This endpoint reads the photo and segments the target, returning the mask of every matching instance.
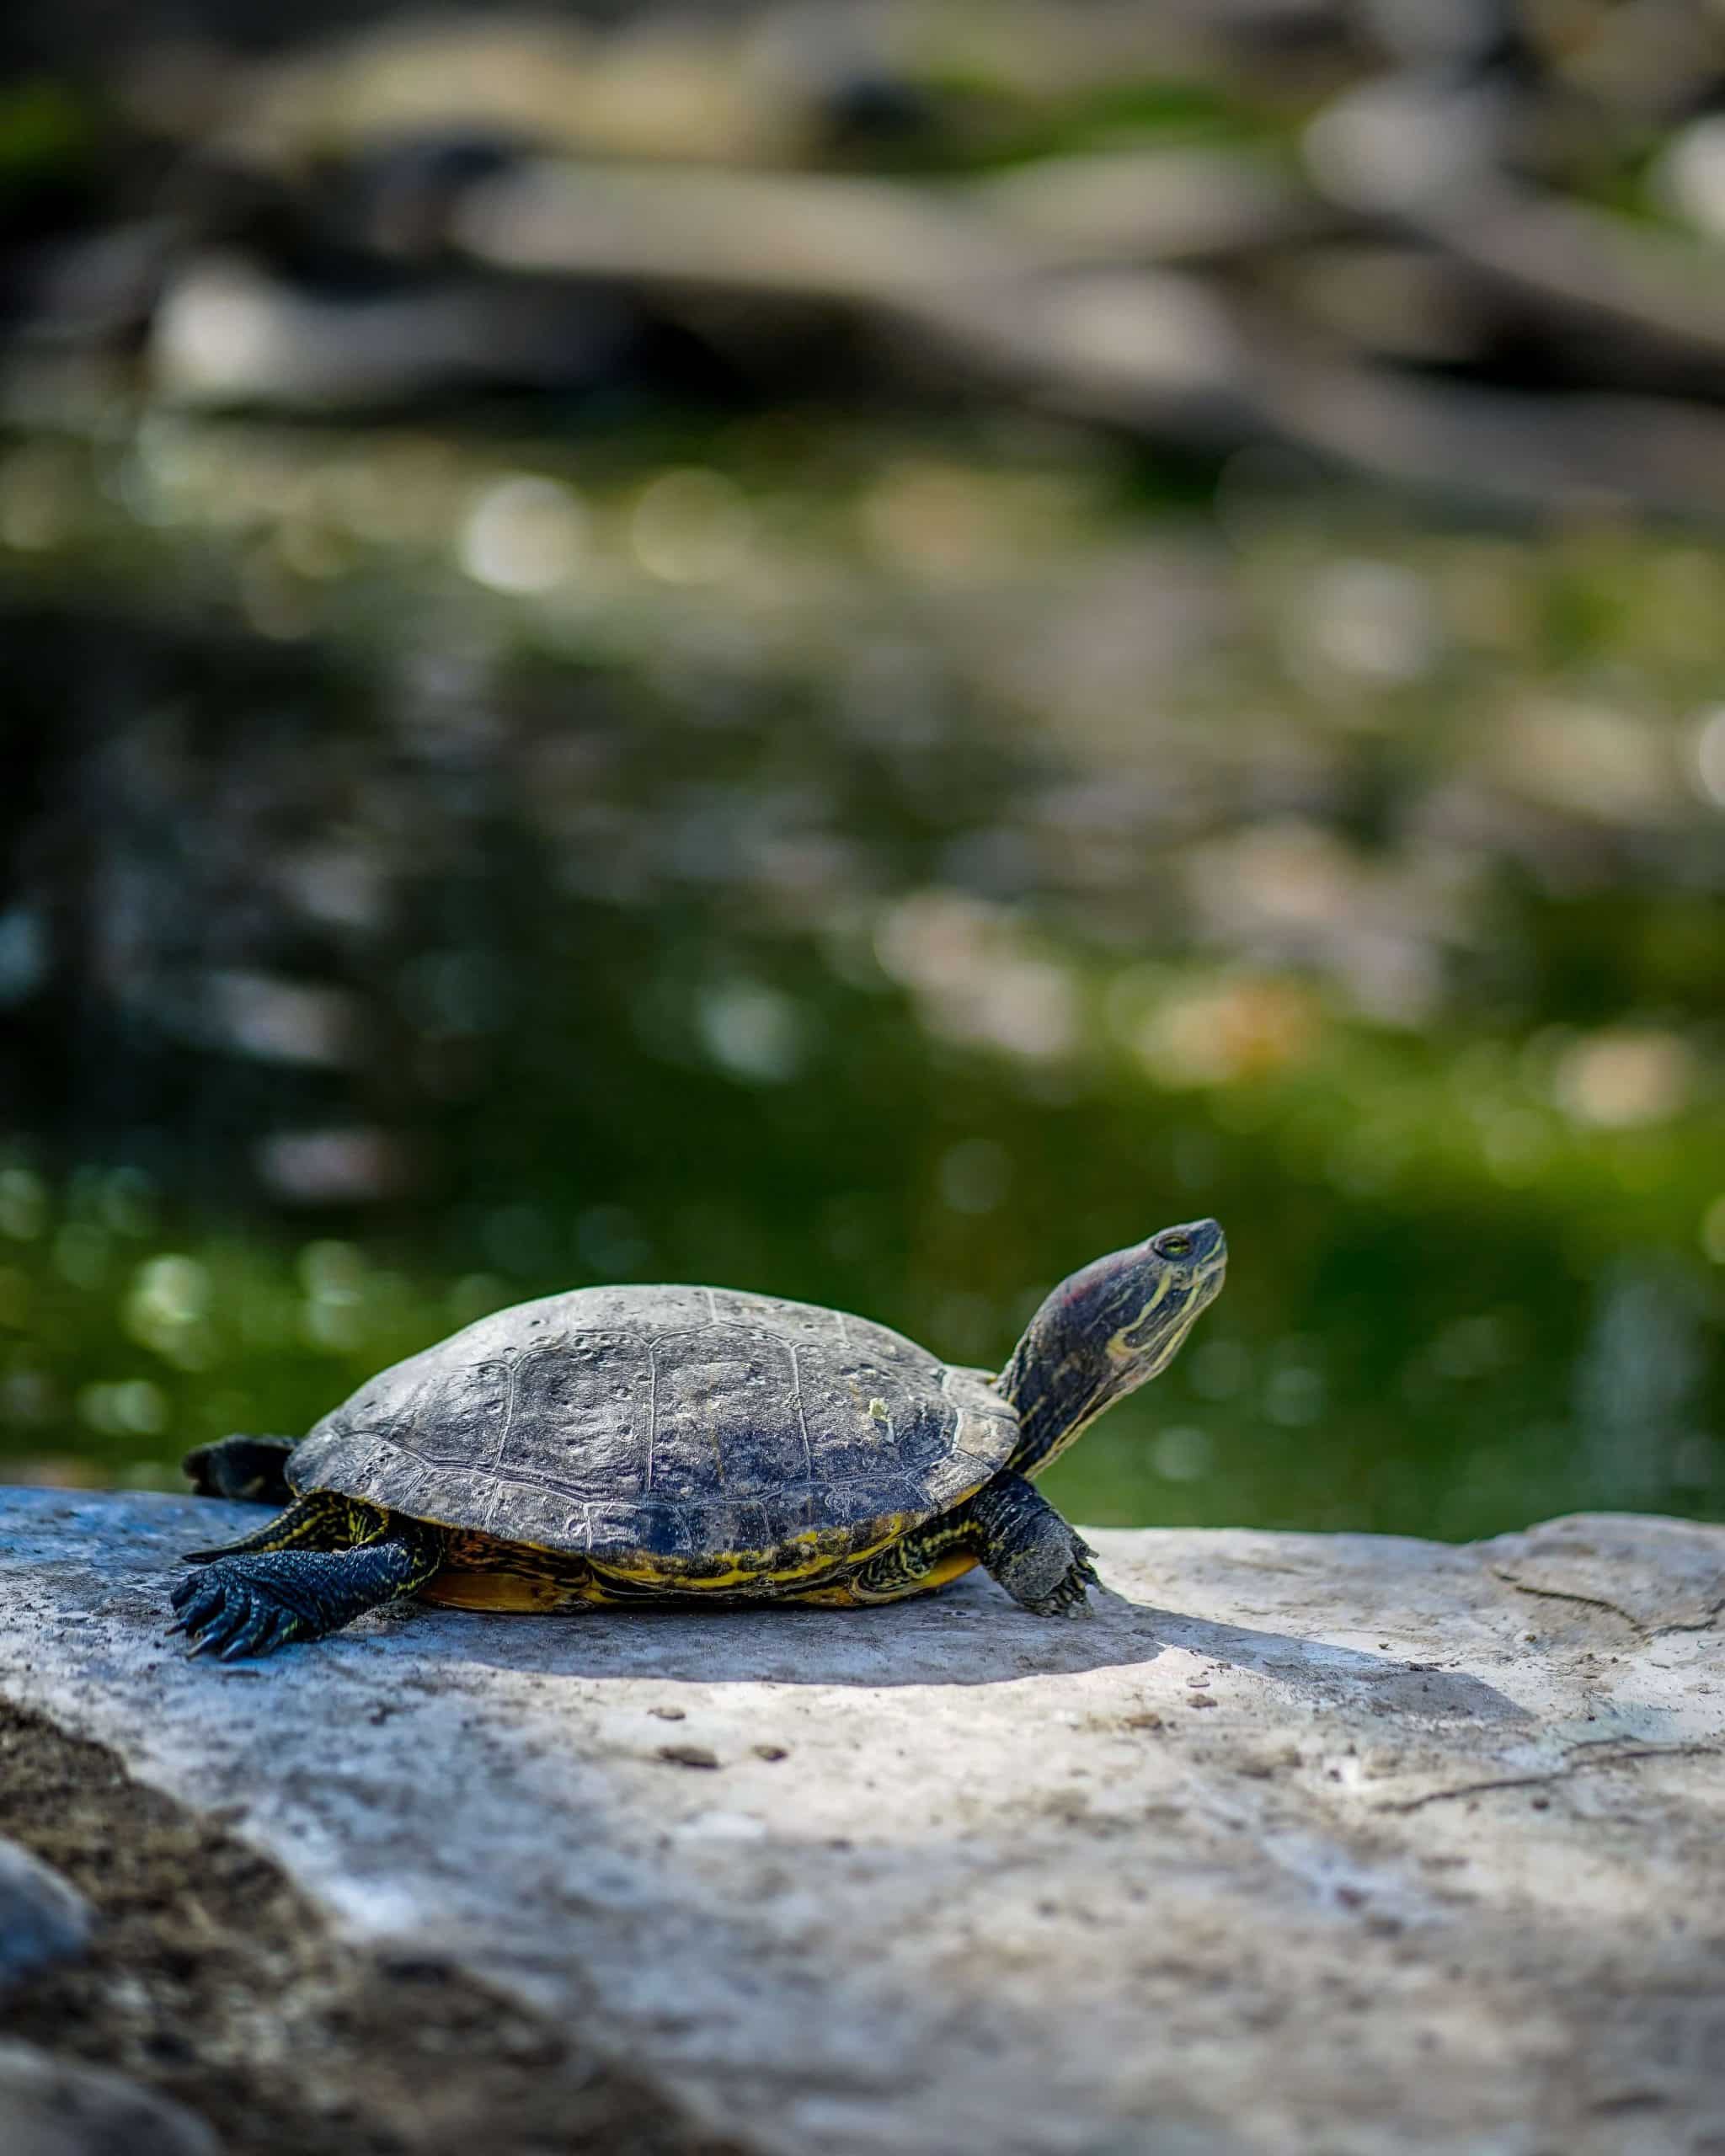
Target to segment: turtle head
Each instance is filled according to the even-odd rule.
[[[999,1382],[999,1389],[1018,1411],[1023,1437],[1012,1464],[1021,1471],[1034,1471],[1068,1444],[1108,1406],[1159,1374],[1173,1358],[1198,1315],[1222,1289],[1226,1263],[1226,1238],[1214,1219],[1167,1228],[1139,1244],[1093,1261],[1057,1286],[1036,1311]]]

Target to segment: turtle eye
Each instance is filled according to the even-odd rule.
[[[1183,1233],[1168,1233],[1158,1239],[1157,1248],[1162,1255],[1172,1257],[1182,1257],[1190,1254],[1193,1246],[1191,1238]]]

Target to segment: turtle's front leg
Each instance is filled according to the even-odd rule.
[[[178,1624],[192,1641],[192,1653],[216,1652],[225,1661],[264,1655],[292,1641],[317,1639],[335,1631],[366,1611],[417,1591],[434,1577],[443,1560],[443,1540],[434,1529],[397,1517],[384,1534],[360,1547],[337,1550],[292,1549],[217,1558],[179,1582],[171,1594]]]
[[[849,1584],[859,1600],[894,1600],[918,1591],[943,1560],[959,1549],[971,1553],[1021,1605],[1041,1615],[1074,1614],[1086,1606],[1087,1585],[1096,1580],[1090,1548],[1024,1476],[1002,1470],[967,1502],[911,1531],[860,1566]]]
[[[981,1562],[1007,1592],[1024,1608],[1041,1615],[1078,1614],[1087,1605],[1087,1586],[1097,1580],[1091,1549],[1040,1492],[1021,1475],[1002,1470],[971,1499],[965,1508]]]

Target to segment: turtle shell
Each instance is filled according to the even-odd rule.
[[[646,1579],[766,1580],[868,1552],[970,1496],[1004,1464],[1019,1435],[1015,1412],[979,1374],[953,1368],[886,1327],[826,1308],[709,1288],[622,1286],[578,1289],[501,1310],[375,1377],[318,1424],[290,1458],[288,1478],[298,1492],[324,1487],[438,1524],[542,1550],[584,1555]]]

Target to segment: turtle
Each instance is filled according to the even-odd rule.
[[[775,1296],[702,1287],[623,1285],[576,1289],[498,1311],[374,1377],[301,1440],[234,1435],[190,1453],[185,1471],[202,1495],[272,1499],[287,1508],[243,1540],[192,1553],[171,1601],[194,1651],[238,1660],[332,1634],[365,1612],[409,1595],[482,1610],[550,1610],[600,1605],[783,1601],[846,1607],[883,1604],[941,1587],[980,1562],[1023,1609],[1049,1616],[1081,1610],[1096,1574],[1090,1550],[1033,1481],[1110,1404],[1164,1369],[1225,1278],[1226,1241],[1214,1219],[1172,1227],[1083,1267],[1048,1294],[1001,1373],[950,1365],[881,1324]]]

